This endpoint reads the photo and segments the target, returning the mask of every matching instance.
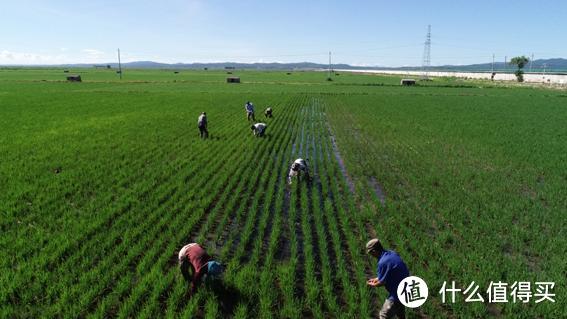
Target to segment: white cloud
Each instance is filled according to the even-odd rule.
[[[83,49],[82,52],[85,53],[91,57],[100,57],[105,55],[106,54],[102,51],[94,49]]]
[[[0,64],[49,64],[60,63],[66,59],[66,56],[61,54],[53,55],[40,54],[36,53],[24,52],[17,52],[5,50],[1,50],[0,53]]]
[[[115,57],[109,56],[102,51],[94,49],[86,49],[78,51],[74,51],[64,48],[59,48],[52,52],[45,53],[31,52],[25,52],[6,50],[0,50],[0,65],[37,65],[60,64],[85,63],[104,63],[114,61]]]

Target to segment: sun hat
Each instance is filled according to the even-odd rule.
[[[381,250],[383,249],[381,244],[378,239],[374,238],[367,242],[366,247],[367,254],[373,251]]]

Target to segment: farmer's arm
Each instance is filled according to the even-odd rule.
[[[202,278],[206,272],[206,267],[202,267],[199,271],[195,271],[193,277],[192,288],[192,292],[195,292],[198,288],[201,282]]]
[[[189,268],[192,267],[192,266],[188,260],[184,259],[181,263],[181,272],[186,282],[190,282],[191,281],[191,277],[189,272]]]
[[[378,266],[377,273],[377,277],[367,280],[367,284],[372,287],[377,287],[384,286],[390,271],[390,269],[389,265],[385,265],[379,264]]]
[[[367,284],[372,287],[379,287],[384,286],[385,283],[380,281],[377,277],[376,278],[372,278],[367,281]]]

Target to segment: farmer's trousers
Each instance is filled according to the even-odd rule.
[[[388,319],[396,317],[401,319],[405,319],[405,306],[398,301],[395,301],[390,299],[386,299],[379,314],[379,318],[382,319]]]
[[[208,131],[206,127],[204,126],[199,126],[199,129],[201,138],[207,138],[208,136]]]

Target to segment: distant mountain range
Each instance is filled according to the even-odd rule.
[[[328,69],[328,65],[308,62],[290,63],[244,63],[230,62],[208,63],[178,63],[172,64],[149,61],[139,61],[135,62],[122,63],[122,68],[151,69],[170,69],[174,70],[179,69],[236,69],[259,70],[309,70]],[[567,59],[559,58],[541,59],[533,61],[530,69],[535,72],[542,72],[544,69],[548,72],[558,72],[567,71]],[[432,66],[428,69],[439,71],[492,71],[492,63],[481,63],[483,64],[459,65],[452,65]],[[346,64],[333,64],[331,68],[335,69],[370,70],[368,69],[384,70],[418,70],[422,67],[392,67],[370,66],[353,66]],[[94,67],[94,64],[65,64],[63,65],[45,65],[42,67],[86,68],[89,67]],[[504,62],[495,62],[494,69],[498,71],[507,70],[511,71],[515,68],[509,65],[505,65]],[[108,65],[112,68],[118,68],[118,63],[104,63],[102,64],[95,64],[100,67]],[[525,72],[530,70],[529,63],[525,68]]]

